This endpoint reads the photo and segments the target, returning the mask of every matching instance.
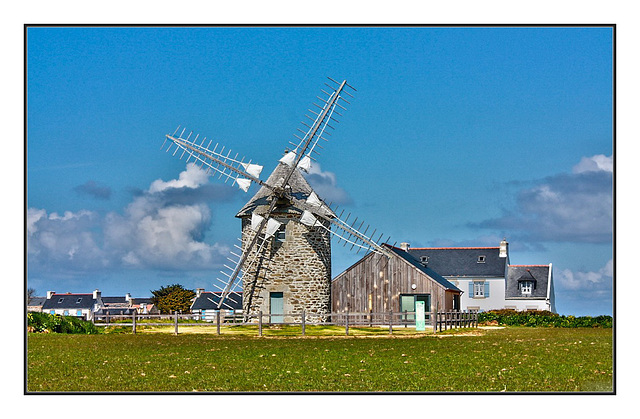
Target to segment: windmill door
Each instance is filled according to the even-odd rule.
[[[284,320],[283,315],[283,292],[270,292],[270,305],[271,323],[283,323]]]

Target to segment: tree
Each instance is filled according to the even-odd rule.
[[[32,298],[35,297],[36,293],[36,291],[35,289],[30,287],[30,288],[27,289],[27,305],[28,305]]]
[[[161,313],[168,314],[178,311],[183,312],[189,312],[192,301],[196,294],[193,290],[185,289],[181,284],[174,284],[172,285],[164,286],[157,290],[151,290],[152,295],[153,293],[152,301]]]

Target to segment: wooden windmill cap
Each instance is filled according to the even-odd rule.
[[[291,197],[291,202],[283,202],[283,206],[277,205],[275,213],[302,214],[303,210],[301,204],[306,200],[313,190],[309,184],[298,169],[295,169],[288,182],[287,195]],[[263,186],[258,191],[243,207],[235,216],[239,218],[249,217],[253,213],[262,214],[266,212],[272,200],[275,196],[274,192],[270,189]],[[269,185],[280,186],[290,169],[290,167],[280,162],[266,181]],[[314,211],[323,215],[334,218],[336,216],[326,204]]]

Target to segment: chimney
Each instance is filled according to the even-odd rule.
[[[51,299],[52,297],[55,293],[55,291],[47,291],[46,297],[47,299]]]
[[[410,243],[404,242],[402,243],[400,243],[400,248],[403,250],[408,252],[410,247]]]
[[[508,243],[506,240],[506,238],[502,238],[504,239],[500,242],[500,248],[499,257],[503,258],[507,258],[508,256]]]
[[[204,291],[205,291],[204,288],[196,288],[196,298],[199,298]]]
[[[93,299],[97,299],[101,298],[101,291],[100,291],[97,289],[93,291]]]

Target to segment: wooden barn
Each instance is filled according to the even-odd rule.
[[[348,311],[361,313],[368,312],[378,313],[415,311],[415,301],[425,301],[425,311],[429,312],[434,310],[443,311],[459,310],[461,290],[439,274],[424,265],[405,250],[384,244],[391,255],[387,256],[371,252],[335,278],[331,284],[332,311],[336,313]]]

